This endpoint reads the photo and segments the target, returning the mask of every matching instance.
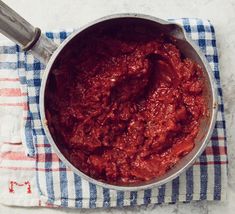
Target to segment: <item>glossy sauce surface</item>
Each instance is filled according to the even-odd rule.
[[[60,148],[73,165],[86,174],[96,179],[113,184],[120,184],[137,183],[150,180],[164,174],[169,169],[175,165],[177,161],[191,151],[194,146],[194,140],[199,130],[200,120],[206,113],[205,100],[202,94],[203,88],[202,69],[191,60],[183,57],[178,49],[174,44],[174,40],[163,35],[120,32],[120,34],[102,34],[88,37],[80,44],[74,45],[73,50],[63,55],[50,76],[46,94],[46,114],[51,133]]]

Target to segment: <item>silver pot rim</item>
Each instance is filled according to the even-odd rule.
[[[42,123],[43,128],[50,144],[55,152],[62,161],[75,173],[80,176],[87,181],[105,188],[122,191],[134,191],[147,189],[162,185],[172,180],[178,176],[192,165],[205,149],[207,145],[207,143],[210,139],[215,125],[217,113],[218,104],[217,99],[217,93],[213,73],[209,64],[207,60],[204,55],[196,44],[188,38],[184,30],[180,25],[170,22],[151,16],[142,14],[132,13],[123,13],[119,14],[109,15],[96,20],[85,25],[74,32],[66,39],[63,42],[55,51],[51,57],[47,65],[43,75],[40,91],[39,101],[40,111],[40,115]],[[189,43],[200,58],[204,65],[208,74],[212,91],[211,97],[212,95],[213,106],[210,123],[206,134],[201,145],[193,157],[181,168],[177,171],[171,175],[161,180],[151,183],[142,185],[134,186],[120,186],[106,183],[102,182],[90,177],[82,172],[70,163],[61,152],[54,141],[48,127],[45,112],[44,100],[45,96],[46,85],[49,74],[52,68],[53,64],[57,57],[67,44],[75,37],[81,32],[89,27],[101,22],[112,19],[116,19],[118,18],[135,18],[153,21],[163,25],[169,25],[174,24],[178,26],[182,31],[185,41]]]

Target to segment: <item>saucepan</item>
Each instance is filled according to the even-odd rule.
[[[94,21],[80,28],[72,33],[62,44],[58,45],[44,36],[41,32],[39,28],[35,28],[18,14],[1,1],[0,2],[0,32],[21,46],[22,50],[27,51],[31,51],[33,55],[46,65],[42,79],[40,91],[40,113],[41,119],[45,133],[52,147],[58,156],[67,166],[71,168],[73,172],[90,182],[111,189],[128,191],[141,190],[164,184],[170,181],[178,176],[192,165],[205,149],[212,134],[216,119],[217,111],[217,95],[213,73],[204,55],[194,43],[187,36],[184,30],[180,25],[147,15],[131,13],[110,15]],[[199,64],[203,71],[203,75],[205,86],[204,95],[207,101],[208,115],[201,122],[200,129],[195,141],[195,146],[191,152],[184,157],[164,175],[148,182],[144,182],[133,185],[114,185],[99,181],[86,175],[73,165],[65,156],[53,138],[48,125],[45,110],[45,102],[44,102],[48,78],[57,59],[63,54],[65,50],[73,48],[73,41],[79,41],[80,37],[94,29],[102,27],[103,28],[110,25],[114,26],[118,23],[127,23],[142,24],[155,29],[160,33],[162,32],[167,35],[174,37],[177,46],[183,55],[193,60]]]

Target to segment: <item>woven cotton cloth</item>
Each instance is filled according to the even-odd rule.
[[[45,66],[38,61],[29,53],[22,53],[17,46],[8,47],[10,51],[6,48],[6,53],[16,55],[16,60],[14,66],[6,64],[5,66],[13,66],[12,69],[18,70],[20,79],[22,93],[24,101],[27,105],[23,111],[23,119],[22,140],[28,156],[36,158],[35,167],[36,179],[40,200],[44,204],[55,206],[84,208],[105,207],[117,206],[119,207],[131,205],[131,206],[143,204],[156,203],[173,203],[179,201],[188,202],[194,200],[224,200],[226,197],[227,173],[227,163],[226,136],[222,91],[220,84],[218,58],[214,28],[210,22],[197,19],[179,19],[169,20],[183,26],[188,35],[201,49],[205,55],[211,67],[216,80],[216,85],[218,93],[218,114],[216,123],[212,137],[206,149],[193,166],[172,181],[159,187],[142,191],[125,192],[112,190],[100,187],[88,182],[72,172],[57,156],[53,151],[45,135],[40,118],[39,107],[39,92],[43,73]],[[60,32],[47,32],[46,36],[59,44],[70,34],[66,31]]]

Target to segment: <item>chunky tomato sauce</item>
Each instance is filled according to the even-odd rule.
[[[86,37],[81,44],[75,44],[71,50],[64,54],[55,67],[50,77],[46,93],[46,111],[49,127],[55,140],[71,163],[87,175],[99,180],[114,184],[120,184],[137,183],[143,181],[147,181],[162,175],[177,163],[177,161],[191,151],[194,146],[194,140],[199,130],[199,122],[206,111],[204,98],[202,94],[203,90],[202,71],[199,65],[189,59],[182,56],[179,50],[174,44],[174,40],[163,35],[158,36],[149,34],[133,33],[108,34],[103,33],[99,35]]]

